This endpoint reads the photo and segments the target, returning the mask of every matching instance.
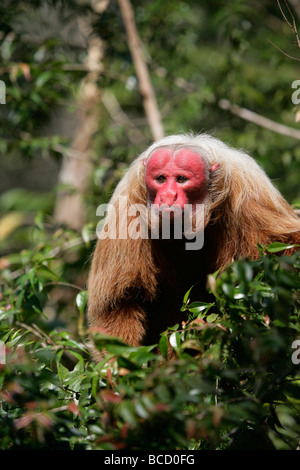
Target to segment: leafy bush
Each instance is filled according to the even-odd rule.
[[[295,342],[299,336],[300,252],[290,256],[277,257],[276,250],[282,248],[274,245],[267,251],[262,250],[258,261],[243,260],[236,262],[218,277],[210,276],[209,285],[215,299],[213,303],[188,302],[189,292],[184,297],[182,310],[188,311],[189,320],[162,333],[158,347],[129,347],[117,339],[96,332],[95,340],[98,347],[107,350],[110,360],[94,364],[89,355],[84,315],[87,293],[81,289],[75,298],[75,319],[70,318],[64,325],[46,315],[54,288],[65,284],[61,251],[58,256],[49,247],[49,241],[44,240],[35,251],[28,250],[1,260],[3,289],[1,294],[0,337],[6,346],[5,364],[0,365],[0,449],[160,449],[296,449],[299,440],[300,421],[299,343]],[[176,360],[167,361],[168,343],[176,351]],[[56,235],[56,243],[62,247],[67,243]],[[67,247],[76,246],[76,239],[70,238]],[[77,241],[77,248],[84,246],[83,240]]]

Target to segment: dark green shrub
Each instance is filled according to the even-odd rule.
[[[183,303],[183,310],[189,310],[189,321],[180,325],[175,325],[162,335],[158,351],[154,346],[134,348],[99,333],[94,337],[99,348],[104,347],[113,359],[108,363],[94,364],[89,356],[83,320],[86,298],[86,293],[82,290],[76,297],[75,307],[77,319],[70,328],[53,328],[43,313],[52,285],[63,281],[59,277],[55,258],[48,258],[44,252],[26,258],[27,272],[13,280],[7,273],[1,300],[0,338],[6,345],[6,357],[1,366],[0,449],[148,449],[296,449],[300,433],[299,342],[299,336],[300,252],[290,256],[279,257],[269,252],[263,253],[258,261],[243,260],[236,262],[217,279],[213,276],[208,280],[216,301],[207,305],[200,301],[189,304],[187,294]],[[170,362],[165,359],[169,341],[175,350],[177,359]]]

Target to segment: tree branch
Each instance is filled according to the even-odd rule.
[[[280,0],[277,0],[277,3],[283,18],[286,23],[294,33],[296,40],[297,46],[300,50],[300,40],[299,35],[297,29],[296,22],[292,12],[288,4],[287,0],[284,0],[285,5],[291,18],[290,22],[284,12],[280,2]],[[288,54],[283,51],[271,41],[269,41],[270,43],[286,56],[294,60],[299,61],[300,59],[292,56]],[[300,3],[296,0],[290,0],[290,1],[297,10],[297,13],[299,17],[300,11]]]
[[[146,115],[154,140],[158,140],[164,136],[164,132],[161,120],[161,116],[157,105],[155,93],[151,81],[147,66],[143,56],[142,48],[142,44],[136,27],[133,10],[131,5],[130,0],[118,0],[119,5],[126,31],[128,40],[128,44],[138,79],[140,91],[143,98],[143,103]]]
[[[109,90],[107,90],[102,93],[102,102],[112,118],[118,125],[125,125],[128,129],[128,137],[133,144],[137,145],[141,145],[145,140],[144,136],[128,117],[122,109],[113,92]]]
[[[91,148],[93,136],[97,129],[99,116],[99,98],[100,94],[98,88],[97,79],[101,70],[102,48],[102,43],[100,38],[90,38],[89,45],[87,63],[89,72],[82,82],[77,105],[78,124],[70,149],[63,151],[63,161],[59,176],[59,181],[62,186],[66,186],[67,189],[62,189],[58,191],[54,214],[56,222],[65,224],[74,229],[80,230],[85,222],[85,211],[84,196],[92,169],[91,156]]]
[[[224,110],[229,111],[234,114],[245,120],[253,123],[259,126],[263,127],[276,133],[290,137],[295,139],[300,140],[300,131],[296,129],[292,128],[276,122],[247,109],[231,103],[229,100],[223,99],[219,101],[220,108]]]
[[[300,20],[300,4],[299,0],[289,0],[289,4],[290,2],[297,15]]]

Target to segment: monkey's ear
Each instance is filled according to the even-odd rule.
[[[143,165],[146,166],[147,161],[146,157],[143,161]]]
[[[214,163],[210,168],[209,171],[212,172],[216,171],[220,166],[218,163]]]

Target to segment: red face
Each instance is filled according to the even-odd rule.
[[[208,171],[205,163],[201,156],[190,149],[183,149],[177,150],[165,148],[161,148],[153,152],[147,163],[146,170],[145,179],[148,195],[148,203],[157,205],[163,209],[168,209],[168,206],[176,206],[183,210],[185,204],[191,204],[193,205],[203,203],[207,190],[207,179]]]

